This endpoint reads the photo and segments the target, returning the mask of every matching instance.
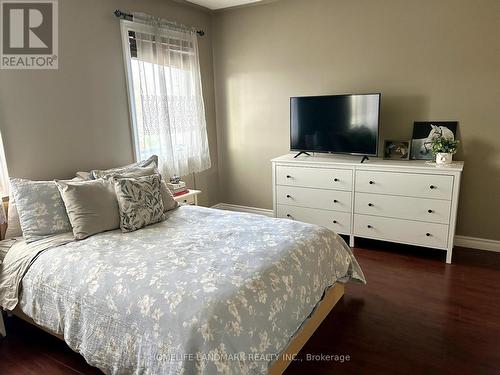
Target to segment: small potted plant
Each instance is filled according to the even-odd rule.
[[[446,137],[442,135],[438,135],[432,139],[431,144],[431,148],[432,152],[436,157],[436,164],[448,164],[452,163],[453,154],[456,153],[459,141],[452,138]]]

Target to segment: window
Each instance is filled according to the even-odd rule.
[[[150,19],[138,21],[134,18],[134,22],[122,20],[121,24],[129,97],[129,103],[136,158],[141,161],[153,154],[158,155],[160,162],[160,171],[166,176],[178,175],[182,176],[194,172],[198,172],[210,168],[210,160],[203,100],[196,32],[169,26],[161,21]]]

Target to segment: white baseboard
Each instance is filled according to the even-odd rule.
[[[500,252],[500,241],[460,235],[456,235],[454,242],[455,246],[484,250],[498,252]],[[263,216],[274,217],[273,210],[269,209],[258,208],[224,203],[220,203],[211,207],[213,208],[222,209],[232,211],[244,212],[265,215]]]
[[[457,246],[476,249],[485,250],[489,251],[500,252],[500,241],[467,236],[457,235],[455,237],[454,245]]]

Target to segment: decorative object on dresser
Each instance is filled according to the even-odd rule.
[[[432,152],[432,142],[435,137],[441,136],[450,139],[455,139],[457,130],[458,122],[454,121],[434,121],[430,122],[414,122],[410,158],[416,160],[431,160],[435,158]]]
[[[357,159],[341,156],[331,157],[325,156],[294,159],[292,154],[287,154],[272,160],[273,182],[273,207],[275,217],[286,218],[322,225],[339,233],[350,237],[350,246],[354,246],[354,237],[361,237],[446,250],[446,262],[451,264],[461,174],[464,162],[455,162],[449,165],[438,167],[419,160],[401,162],[391,160],[373,159],[361,165]]]
[[[410,148],[410,141],[400,141],[384,140],[384,159],[403,160],[409,160]]]
[[[174,198],[178,203],[182,204],[193,205],[197,206],[198,204],[198,198],[197,196],[202,193],[201,192],[200,190],[195,190],[189,189],[184,193],[180,195],[174,196]]]
[[[445,137],[442,133],[440,133],[432,139],[431,144],[432,152],[436,158],[435,160],[437,165],[447,164],[451,164],[453,156],[456,153],[459,141],[457,140]]]

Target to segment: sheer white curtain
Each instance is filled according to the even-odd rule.
[[[1,132],[0,134],[0,196],[8,196],[9,190],[9,179],[4,150],[3,142]]]
[[[2,197],[8,196],[9,192],[9,180],[7,167],[6,162],[1,132],[0,134],[0,224],[4,224],[6,221],[6,217],[2,202]]]
[[[140,160],[155,154],[159,155],[160,172],[167,176],[177,175],[181,176],[208,169],[211,165],[207,135],[200,71],[197,38],[196,32],[171,25],[162,20],[141,14],[134,14],[134,22],[122,20],[122,36],[128,75],[129,92],[136,156]]]

